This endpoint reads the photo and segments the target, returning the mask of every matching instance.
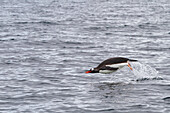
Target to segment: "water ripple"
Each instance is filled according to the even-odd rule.
[[[100,112],[104,113],[113,112],[119,113],[162,112],[168,113],[170,111],[169,106],[170,83],[169,70],[170,55],[169,24],[170,26],[169,15],[170,8],[168,1],[132,1],[126,0],[122,1],[100,0],[79,0],[56,0],[50,1],[44,0],[34,1],[4,1],[0,0],[0,9],[0,54],[0,111],[9,113],[12,112],[46,112],[44,113],[54,112],[89,113]],[[84,71],[96,66],[102,61],[111,57],[124,57],[138,59],[141,64],[131,65],[134,69],[132,72],[127,66],[114,73],[107,75],[95,73],[96,74],[86,74]]]

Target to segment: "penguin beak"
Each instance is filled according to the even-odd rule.
[[[87,71],[84,73],[91,73],[93,71]]]
[[[128,67],[132,70],[133,70],[130,64],[128,62]]]

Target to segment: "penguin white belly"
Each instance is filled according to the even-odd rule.
[[[106,66],[114,68],[121,68],[128,65],[128,63],[126,62],[122,63],[118,63],[116,64],[106,65]]]
[[[99,73],[105,74],[109,74],[114,72],[118,70],[99,70]]]

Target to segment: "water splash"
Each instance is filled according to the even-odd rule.
[[[134,76],[138,79],[136,81],[151,80],[151,79],[155,80],[159,79],[160,81],[161,77],[158,76],[158,71],[154,68],[146,64],[145,64],[138,62],[132,62],[134,63],[130,63],[133,69],[133,72]]]

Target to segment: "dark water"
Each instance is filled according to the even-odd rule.
[[[1,0],[0,3],[0,112],[5,113],[18,113],[22,112],[27,113],[56,113],[62,112],[77,113],[87,113],[91,112],[102,113],[166,113],[170,112],[170,23],[170,0],[141,0],[137,1],[133,0],[53,0]],[[84,74],[85,70],[95,66],[102,61],[108,58],[118,56],[130,58],[139,60],[142,63],[149,65],[159,71],[158,78],[154,75],[149,76],[142,75],[138,77],[127,67],[114,73],[108,75],[98,74]]]

